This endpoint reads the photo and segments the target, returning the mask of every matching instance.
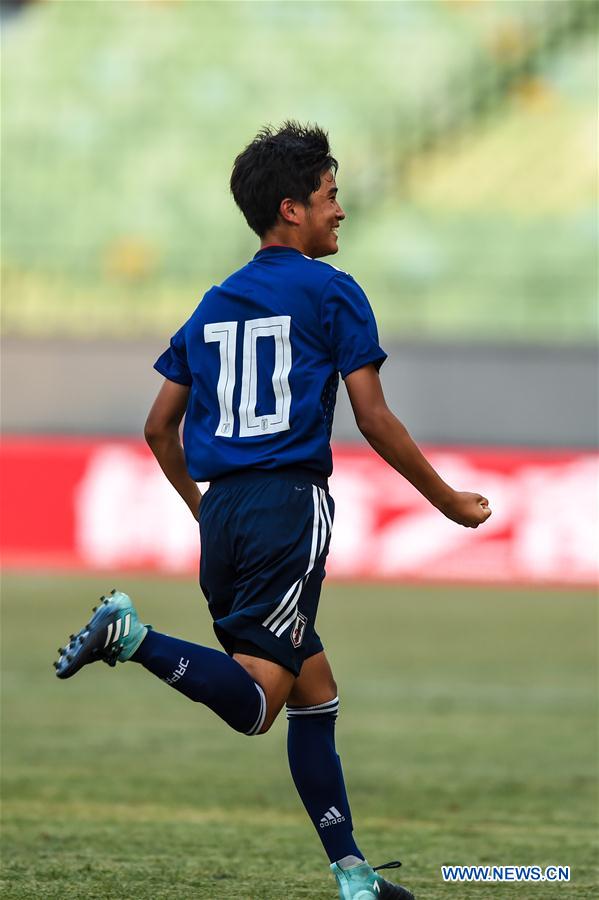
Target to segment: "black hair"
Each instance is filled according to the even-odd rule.
[[[321,177],[327,171],[337,172],[338,164],[335,158],[331,155],[327,133],[316,125],[303,125],[291,120],[285,122],[277,132],[270,126],[263,127],[253,140],[235,159],[230,182],[231,191],[250,228],[261,237],[276,223],[281,201],[288,197],[308,206],[311,193],[319,189]]]

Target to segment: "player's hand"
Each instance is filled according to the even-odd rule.
[[[455,522],[465,527],[476,528],[487,520],[491,514],[488,499],[477,493],[454,491],[452,497],[441,509],[445,516]]]

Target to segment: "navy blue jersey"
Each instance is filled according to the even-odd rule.
[[[327,476],[333,471],[330,439],[338,380],[370,362],[379,367],[387,356],[378,343],[376,323],[366,295],[352,277],[323,262],[309,258],[289,247],[271,246],[260,250],[247,265],[207,292],[190,318],[172,338],[169,347],[159,358],[154,367],[169,380],[191,387],[183,435],[188,472],[195,481],[208,481],[245,468],[275,469],[290,466],[301,466]]]

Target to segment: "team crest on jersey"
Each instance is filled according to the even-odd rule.
[[[300,648],[303,638],[305,629],[307,622],[307,618],[302,614],[298,612],[295,622],[290,635],[292,644],[296,648]]]

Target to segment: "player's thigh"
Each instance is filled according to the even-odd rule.
[[[266,717],[260,733],[266,732],[270,727],[278,715],[286,701],[296,679],[292,672],[277,663],[262,658],[236,652],[233,657],[263,689],[266,699]]]
[[[288,695],[287,702],[290,706],[311,706],[326,702],[337,697],[337,686],[329,663],[324,650],[304,660],[300,674],[293,685]]]

